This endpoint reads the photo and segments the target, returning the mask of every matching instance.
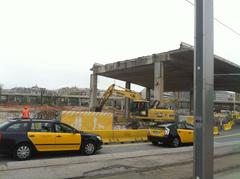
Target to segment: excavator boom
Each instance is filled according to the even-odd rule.
[[[113,85],[110,85],[103,95],[101,99],[100,98],[98,107],[96,107],[95,111],[97,112],[101,112],[104,105],[109,98],[112,94],[120,95],[121,96],[126,97],[133,100],[133,101],[144,102],[149,102],[142,98],[142,96],[140,94],[132,90],[128,89],[118,86],[114,85],[116,84],[111,84]]]

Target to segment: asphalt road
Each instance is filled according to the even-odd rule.
[[[120,144],[104,145],[102,150],[98,151],[97,155],[107,154],[112,153],[110,154],[116,153],[120,153],[138,151],[156,150],[160,150],[164,148],[166,149],[167,147],[162,145],[156,146],[155,146],[150,143],[146,142],[147,143],[132,143]],[[219,143],[238,142],[240,143],[240,126],[236,127],[230,131],[226,131],[222,132],[219,136],[214,137],[214,140],[215,144]],[[40,159],[55,158],[59,158],[72,157],[82,155],[77,152],[70,152],[72,153],[67,152],[61,153],[63,152],[59,153],[47,153],[37,154],[32,160]],[[14,161],[12,158],[6,155],[0,155],[0,164],[5,164],[5,163],[10,161]],[[186,145],[181,147],[191,147],[191,145]],[[171,148],[168,149],[171,150]]]

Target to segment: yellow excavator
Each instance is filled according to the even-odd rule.
[[[175,110],[169,109],[164,109],[161,107],[159,107],[161,103],[158,101],[154,101],[154,102],[150,104],[150,102],[145,99],[143,99],[141,95],[138,93],[132,90],[121,87],[114,84],[113,84],[108,87],[108,88],[99,101],[99,105],[96,107],[95,111],[97,112],[101,112],[104,105],[111,95],[114,94],[126,97],[132,100],[130,110],[129,118],[135,120],[145,121],[162,122],[174,122],[176,119],[176,114]]]

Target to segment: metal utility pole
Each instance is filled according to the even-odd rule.
[[[194,108],[195,122],[194,163],[194,179],[209,179],[213,178],[213,94],[213,75],[214,71],[213,42],[213,0],[195,0],[195,43],[194,66]]]

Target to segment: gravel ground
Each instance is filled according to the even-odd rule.
[[[18,112],[0,112],[0,123],[1,123],[9,119],[13,118],[20,117],[20,113]]]

